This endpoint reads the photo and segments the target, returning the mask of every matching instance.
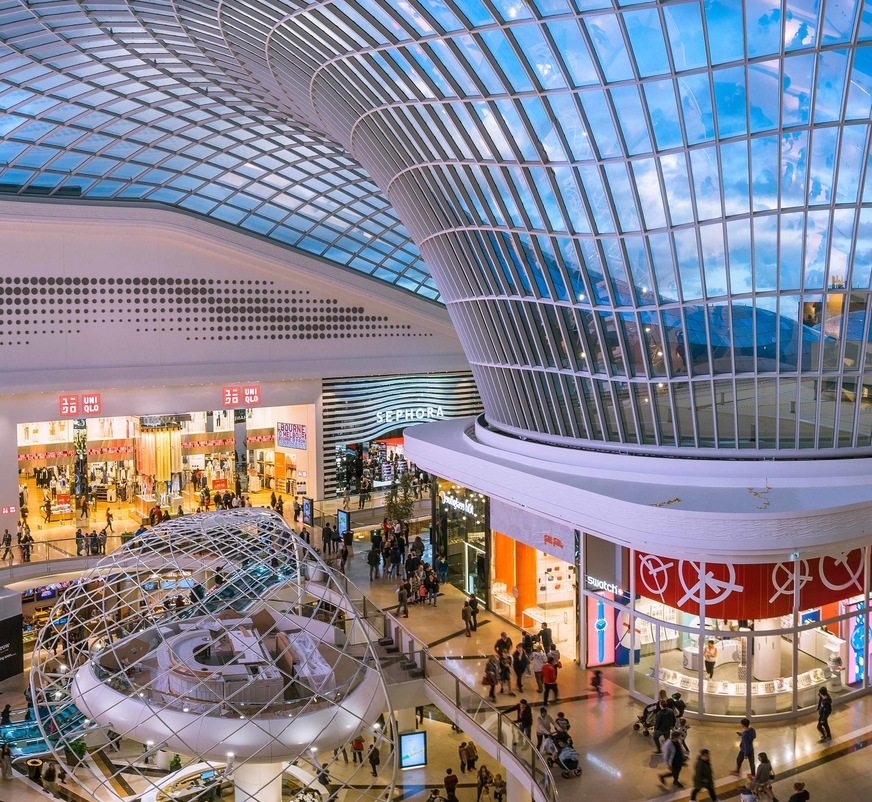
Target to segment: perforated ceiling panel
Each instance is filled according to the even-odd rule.
[[[190,341],[220,341],[303,340],[387,337],[421,337],[429,334],[413,331],[410,325],[391,322],[386,315],[368,314],[364,306],[346,306],[334,298],[317,297],[311,291],[279,288],[272,280],[153,277],[149,278],[24,277],[6,277],[0,290],[0,346],[28,346],[35,337],[81,334],[83,326],[124,324],[138,333],[175,333]]]

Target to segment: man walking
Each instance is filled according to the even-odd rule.
[[[543,705],[548,705],[549,696],[553,693],[555,704],[558,700],[557,673],[561,664],[550,657],[542,667],[541,676],[544,688],[543,699]]]
[[[664,780],[671,775],[673,780],[673,788],[680,788],[685,787],[679,780],[679,776],[684,764],[684,756],[680,741],[679,733],[674,730],[670,733],[670,737],[665,743],[663,749],[663,756],[665,764],[669,771],[658,775],[660,783],[664,785]]]
[[[459,778],[454,774],[452,769],[448,767],[443,782],[448,802],[457,802],[456,790],[459,780]]]
[[[819,697],[817,707],[818,719],[817,728],[821,735],[820,742],[826,742],[831,740],[831,733],[828,721],[829,717],[832,712],[832,698],[825,687],[821,687],[819,691]]]
[[[539,716],[536,719],[536,729],[537,741],[536,746],[537,750],[541,749],[542,743],[545,737],[550,735],[554,726],[554,719],[549,715],[546,707],[541,707]]]
[[[378,767],[380,763],[380,752],[376,741],[373,741],[368,757],[369,762],[372,770],[372,776],[376,777],[378,773]]]
[[[669,739],[671,732],[675,726],[676,722],[675,714],[672,708],[669,707],[666,701],[660,701],[658,709],[655,718],[653,732],[653,739],[655,747],[655,753],[659,754],[661,751],[661,740],[665,739]]]
[[[708,749],[702,749],[695,764],[694,771],[693,789],[689,800],[696,801],[698,792],[702,789],[706,789],[712,801],[717,802],[717,796],[715,792],[713,780],[713,770],[710,761],[710,754]]]
[[[756,770],[755,763],[754,741],[756,737],[756,730],[750,726],[750,720],[744,717],[741,721],[742,730],[736,733],[741,739],[739,749],[736,760],[736,770],[730,773],[736,776],[741,776],[741,766],[746,758],[749,764],[750,777],[754,776]]]

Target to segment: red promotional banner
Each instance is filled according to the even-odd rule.
[[[213,479],[211,484],[213,490],[228,490],[228,479]]]
[[[863,592],[863,551],[858,549],[842,555],[764,564],[723,564],[662,557],[644,553],[636,553],[636,590],[641,595],[689,613],[699,614],[701,601],[705,600],[705,615],[709,618],[738,619],[760,619],[780,616],[793,612],[795,583],[799,582],[799,610],[807,610],[854,596]],[[798,563],[798,577],[795,572]]]

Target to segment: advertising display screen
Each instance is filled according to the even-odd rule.
[[[302,521],[304,525],[313,526],[313,499],[304,497],[302,501]]]
[[[38,601],[42,601],[50,599],[55,598],[57,594],[55,589],[52,587],[41,587],[37,588],[36,599]]]
[[[282,448],[291,448],[301,450],[306,450],[307,446],[307,428],[305,424],[276,422],[276,446]]]
[[[400,760],[402,769],[412,768],[425,766],[427,762],[427,741],[425,732],[413,732],[399,735]]]
[[[349,511],[340,509],[341,510],[337,510],[337,527],[340,533],[351,530],[351,524],[350,513]]]
[[[24,665],[22,634],[22,628],[23,616],[19,614],[0,621],[0,681],[18,675],[23,671]]]

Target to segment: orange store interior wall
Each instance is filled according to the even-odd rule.
[[[518,592],[515,610],[515,623],[521,625],[522,611],[527,608],[536,606],[537,599],[536,576],[536,550],[499,532],[493,531],[494,581],[504,583],[509,593],[516,587]]]

